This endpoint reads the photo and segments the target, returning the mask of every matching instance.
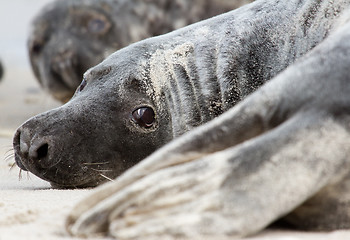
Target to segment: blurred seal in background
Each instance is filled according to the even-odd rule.
[[[35,75],[43,88],[56,99],[62,102],[67,102],[73,95],[82,78],[83,73],[88,69],[98,64],[109,55],[117,50],[137,41],[150,37],[166,33],[176,29],[236,8],[253,0],[189,0],[139,1],[133,0],[128,1],[114,0],[59,0],[51,3],[42,9],[33,22],[28,41],[28,48],[31,64]]]

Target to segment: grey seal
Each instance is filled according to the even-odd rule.
[[[14,146],[17,164],[24,170],[28,170],[57,186],[74,187],[97,185],[104,177],[113,178],[135,164],[114,181],[102,186],[91,196],[75,207],[67,219],[67,229],[72,235],[87,236],[103,232],[119,239],[163,239],[246,236],[257,232],[280,218],[297,227],[307,229],[328,230],[349,228],[350,131],[349,122],[350,90],[348,68],[350,64],[350,26],[349,19],[350,1],[276,0],[260,0],[233,11],[161,36],[138,42],[116,52],[85,74],[84,79],[73,98],[63,106],[31,118],[18,129],[14,137]]]
[[[127,1],[123,0],[58,0],[49,4],[37,15],[33,21],[28,41],[28,51],[33,71],[41,86],[56,99],[62,102],[66,102],[71,98],[80,82],[85,71],[101,62],[105,57],[117,50],[145,38],[166,33],[173,30],[233,9],[250,1],[248,0],[169,0],[163,1],[131,0]]]

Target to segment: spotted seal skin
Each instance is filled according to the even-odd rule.
[[[34,20],[28,41],[28,49],[32,68],[42,87],[50,93],[53,97],[62,102],[66,102],[71,98],[82,79],[83,74],[87,69],[100,63],[104,58],[118,49],[148,37],[162,34],[198,21],[233,9],[251,1],[247,0],[165,0],[161,1],[151,0],[57,0],[45,7]]]
[[[67,187],[91,186],[102,182],[104,177],[113,178],[143,158],[148,157],[125,172],[114,181],[103,186],[73,209],[67,220],[67,229],[72,235],[85,236],[103,233],[122,239],[202,239],[206,237],[236,237],[254,234],[280,218],[298,227],[306,229],[328,230],[349,228],[350,217],[349,206],[350,143],[349,106],[350,25],[349,20],[350,1],[276,0],[260,0],[236,10],[164,35],[145,40],[118,51],[87,72],[74,97],[66,105],[31,118],[18,129],[14,138],[16,162],[24,170],[28,170],[56,186]]]

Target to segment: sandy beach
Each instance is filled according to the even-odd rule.
[[[43,5],[52,0],[45,0],[28,1],[24,0],[13,0],[11,1],[1,1],[0,6],[0,20],[2,32],[0,43],[0,57],[5,69],[5,74],[0,84],[0,195],[0,240],[19,239],[79,239],[70,237],[66,232],[64,227],[65,217],[75,204],[90,193],[93,189],[77,190],[53,190],[48,183],[29,173],[21,171],[14,163],[12,144],[12,137],[17,127],[29,117],[61,105],[41,90],[31,71],[26,51],[26,39],[29,29],[30,21]],[[350,231],[337,231],[329,233],[313,233],[269,230],[248,239],[268,239],[291,240],[306,239],[310,240],[317,239],[331,240],[342,239],[350,239]]]
[[[31,71],[26,50],[26,40],[30,25],[30,21],[43,5],[51,1],[47,0],[26,1],[22,0],[0,2],[0,19],[2,32],[0,42],[0,57],[5,71],[5,75],[0,83],[0,187],[0,240],[17,239],[67,239],[68,235],[64,228],[64,220],[66,215],[73,206],[91,190],[53,190],[48,183],[29,173],[21,171],[14,164],[12,145],[12,137],[17,127],[28,118],[36,114],[61,105],[42,91],[36,81]]]

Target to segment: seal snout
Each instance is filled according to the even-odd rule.
[[[37,136],[32,137],[30,131],[25,128],[19,128],[16,133],[14,139],[15,159],[18,166],[23,170],[33,169],[37,170],[50,168],[54,164],[50,164],[49,155],[48,153],[49,149],[49,144],[48,139],[35,137]]]

